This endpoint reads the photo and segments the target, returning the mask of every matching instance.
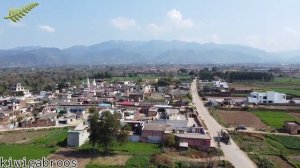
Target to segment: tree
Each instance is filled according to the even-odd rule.
[[[166,137],[165,142],[164,140],[164,145],[168,147],[175,147],[176,145],[176,140],[174,135],[172,134],[168,134]]]
[[[128,142],[128,139],[129,133],[131,129],[131,127],[127,124],[122,127],[120,132],[117,138],[118,138],[118,141],[119,145],[126,144],[124,143]]]
[[[90,116],[91,116],[90,121],[90,130],[89,141],[92,145],[94,154],[95,152],[95,147],[98,140],[98,128],[99,114],[96,108],[95,107],[91,107],[89,110]]]
[[[104,113],[103,111],[98,127],[98,143],[103,149],[105,153],[110,153],[113,148],[119,143],[118,138],[121,128],[121,124],[119,119],[121,118],[120,114],[115,112],[115,113],[112,114],[110,111],[105,111]]]

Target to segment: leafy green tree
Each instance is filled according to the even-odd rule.
[[[109,111],[105,111],[104,113],[103,111],[98,127],[98,145],[100,145],[103,149],[105,153],[110,153],[113,149],[118,143],[118,139],[121,128],[121,124],[120,121],[121,115],[118,113],[112,113]]]
[[[91,107],[89,110],[90,116],[91,116],[90,121],[90,130],[89,141],[92,145],[94,153],[95,153],[95,147],[98,141],[98,137],[99,129],[98,131],[99,119],[99,114],[96,108],[95,107]]]
[[[126,144],[124,143],[128,142],[128,137],[131,130],[131,127],[127,124],[125,125],[121,128],[121,129],[117,138],[118,138],[118,141],[119,145]]]
[[[174,135],[172,134],[168,134],[166,137],[165,142],[164,140],[164,145],[168,147],[175,147],[176,145],[176,139]]]

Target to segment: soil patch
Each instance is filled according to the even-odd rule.
[[[279,156],[269,155],[271,156],[266,156],[269,160],[273,162],[274,166],[275,164],[276,166],[282,168],[280,167],[285,168],[295,168],[286,161],[280,157]]]
[[[17,144],[29,143],[34,139],[48,135],[50,131],[48,130],[46,131],[36,131],[26,132],[28,131],[20,132],[5,132],[0,134],[0,143],[11,144],[19,143]]]
[[[73,149],[67,148],[62,148],[60,149],[54,153],[48,156],[48,159],[59,160],[74,160],[74,158],[77,162],[77,167],[81,168],[82,166],[83,168],[90,163],[92,156],[92,154],[85,152],[81,152]]]
[[[268,126],[262,122],[257,116],[249,112],[239,111],[219,111],[218,114],[223,121],[231,127],[233,127],[239,124],[242,125],[244,125],[248,127],[251,127],[259,129],[261,128],[265,128]]]
[[[91,163],[96,165],[109,166],[125,166],[127,161],[131,156],[127,155],[116,155],[114,156],[102,156],[95,158],[93,158]]]
[[[291,115],[296,117],[300,119],[300,112],[298,113],[288,113]]]

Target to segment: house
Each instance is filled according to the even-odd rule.
[[[269,92],[251,92],[249,96],[248,97],[248,102],[251,103],[287,103],[290,101],[286,100],[286,94],[276,92],[272,91],[267,91]]]
[[[81,124],[80,124],[73,130],[69,130],[68,133],[67,142],[67,146],[72,147],[77,147],[83,145],[89,138],[88,126]]]
[[[150,123],[145,123],[140,140],[143,142],[154,143],[159,143],[163,141],[165,137],[165,132],[168,131],[172,132],[172,128],[169,126],[164,124]]]
[[[300,134],[300,123],[298,122],[292,121],[288,121],[290,122],[285,122],[285,128],[289,133],[293,135]]]
[[[228,82],[223,82],[219,80],[220,81],[213,81],[213,84],[215,88],[226,89],[230,88],[229,87],[227,83]]]
[[[135,102],[139,102],[144,99],[144,93],[142,92],[136,92],[134,93],[129,93],[129,100],[133,100]]]
[[[24,95],[24,97],[31,97],[31,94],[28,89],[27,91],[21,84],[22,83],[15,83],[17,84],[13,84],[10,89],[11,92],[15,93],[22,92]]]
[[[211,136],[210,138],[209,134],[193,133],[176,133],[174,134],[176,138],[179,143],[179,145],[184,145],[181,147],[189,147],[204,148],[206,149],[211,147]]]

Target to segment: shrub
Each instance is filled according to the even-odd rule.
[[[151,162],[155,164],[158,168],[173,168],[175,167],[175,163],[170,159],[167,156],[155,154],[155,155],[152,156],[152,158]]]

